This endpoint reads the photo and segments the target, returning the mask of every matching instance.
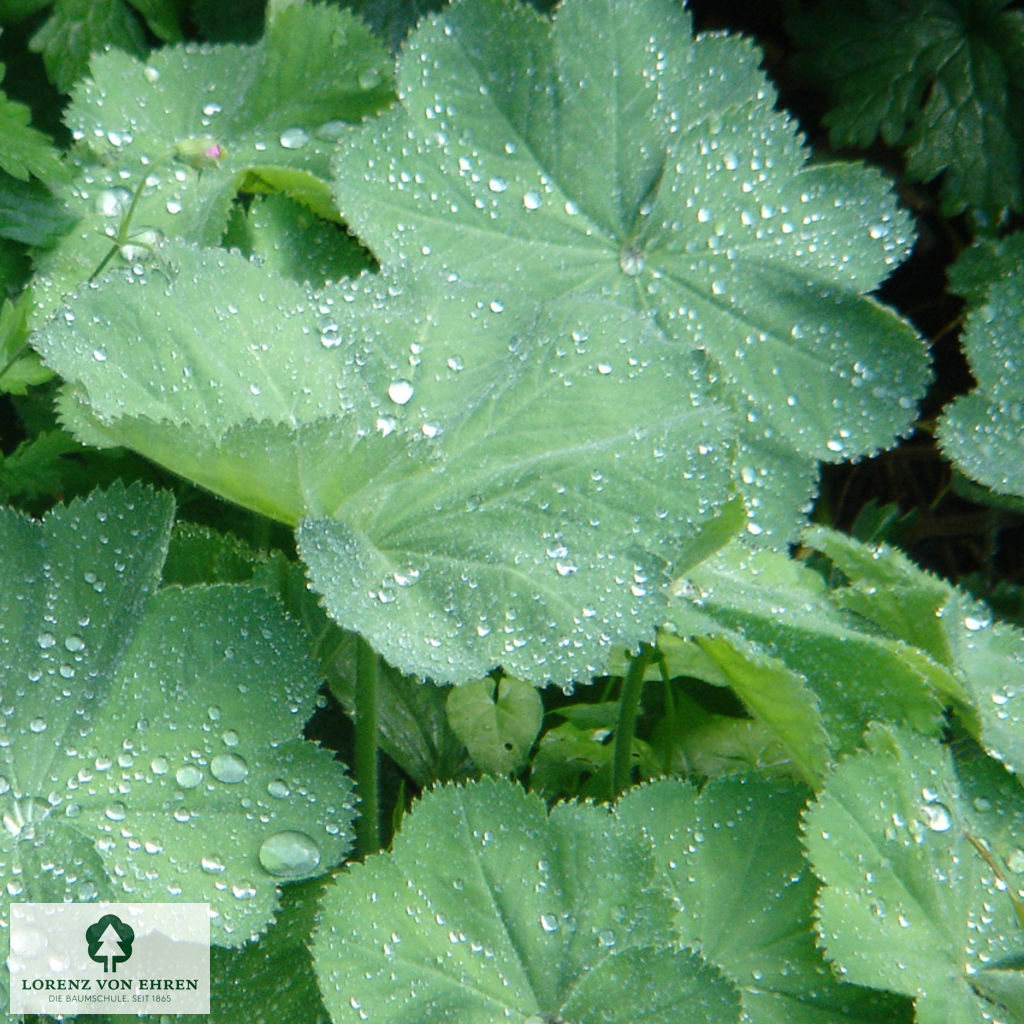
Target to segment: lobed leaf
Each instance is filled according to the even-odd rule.
[[[384,1023],[454,1018],[466,1024],[488,1024],[501,1018],[536,1021],[564,1019],[579,1024],[641,1020],[665,1024],[693,1017],[715,1024],[739,1020],[735,989],[697,955],[675,948],[671,936],[672,903],[657,889],[650,847],[638,829],[624,827],[600,807],[560,805],[547,814],[543,802],[508,783],[493,778],[461,787],[451,786],[429,792],[408,815],[390,853],[377,855],[335,879],[324,899],[312,950],[324,1001],[335,1023],[373,1018]]]
[[[648,314],[681,357],[697,351],[738,436],[740,479],[760,530],[791,533],[797,507],[813,493],[813,463],[876,450],[906,430],[928,377],[920,341],[899,317],[864,297],[907,252],[908,224],[878,174],[848,165],[810,165],[791,121],[773,109],[776,95],[756,66],[758,54],[745,40],[718,36],[692,38],[687,15],[661,0],[562,3],[550,24],[522,5],[489,0],[462,4],[424,21],[406,44],[397,69],[401,106],[343,139],[336,161],[335,196],[348,223],[386,266],[426,261],[475,282],[485,300],[509,309],[550,296],[610,296],[623,305]],[[772,498],[785,482],[786,510]]]
[[[952,286],[969,301],[962,344],[978,387],[974,391],[956,398],[943,412],[937,434],[942,450],[964,474],[999,493],[1024,497],[1024,446],[1022,440],[1022,405],[1024,398],[1021,371],[1024,364],[1024,287],[1019,270],[1024,254],[1024,234],[1014,234],[997,243],[981,243],[965,253],[951,271]]]
[[[167,244],[172,276],[130,274],[84,291],[36,342],[48,361],[76,386],[62,404],[65,417],[88,440],[126,444],[229,498],[299,527],[299,550],[329,611],[341,625],[368,638],[377,651],[402,671],[449,682],[480,678],[498,663],[519,676],[565,682],[603,669],[609,643],[630,645],[651,632],[662,614],[669,565],[685,565],[708,547],[701,530],[721,531],[711,514],[729,496],[729,452],[692,381],[698,376],[647,322],[606,301],[552,305],[521,324],[511,344],[500,312],[481,316],[475,290],[450,284],[434,292],[419,318],[396,324],[389,306],[362,306],[360,333],[338,331],[354,319],[346,294],[363,302],[379,285],[365,279],[312,298],[304,289],[226,252],[203,252]],[[463,342],[428,347],[415,341],[436,310]],[[410,344],[433,373],[408,381]]]
[[[699,792],[686,782],[665,779],[632,790],[616,805],[616,817],[630,825],[642,828],[651,836],[659,869],[677,907],[676,925],[680,938],[722,969],[740,990],[745,1020],[753,1024],[820,1024],[823,1020],[858,1022],[910,1020],[906,1002],[837,981],[815,947],[811,928],[815,886],[801,851],[796,826],[808,792],[801,784],[750,775],[713,779]]]
[[[805,819],[805,843],[814,870],[824,884],[818,898],[820,933],[826,954],[849,980],[915,997],[918,1024],[989,1022],[995,1013],[1008,1022],[1019,1022],[1019,967],[1010,966],[1022,950],[1020,925],[999,868],[988,849],[984,824],[962,792],[948,754],[934,742],[900,729],[878,726],[868,732],[866,750],[838,764]],[[1014,789],[1019,812],[1020,790]]]
[[[930,0],[899,6],[879,0],[842,0],[818,5],[791,18],[788,25],[804,51],[803,69],[830,89],[833,103],[825,119],[835,144],[867,147],[876,138],[906,148],[907,176],[926,182],[942,174],[942,204],[950,215],[972,208],[993,224],[1008,209],[1020,210],[1024,201],[1024,178],[1021,173],[1024,136],[1021,131],[1020,108],[1024,95],[1024,18],[1004,0]]]
[[[172,500],[143,488],[116,487],[54,510],[40,524],[6,509],[0,534],[0,649],[3,653],[4,711],[0,749],[0,802],[6,827],[0,839],[0,870],[9,897],[43,902],[123,897],[141,900],[179,899],[212,904],[214,942],[235,947],[264,929],[275,911],[280,881],[312,875],[338,862],[349,847],[353,801],[350,785],[329,753],[301,739],[302,725],[313,709],[317,683],[301,633],[266,592],[248,584],[157,589],[171,526]]]
[[[220,244],[237,193],[284,193],[320,217],[338,221],[327,190],[330,158],[339,135],[351,130],[352,123],[386,105],[392,93],[384,49],[354,16],[335,7],[296,3],[271,20],[264,38],[252,45],[176,46],[154,51],[145,62],[125,52],[112,51],[94,59],[90,77],[76,86],[65,119],[76,141],[71,156],[77,178],[61,194],[69,209],[81,219],[78,227],[42,265],[44,290],[37,296],[43,309],[54,307],[62,294],[79,285],[101,262],[132,203],[135,188],[142,188],[126,246],[117,261],[132,263],[154,258],[150,250],[165,238],[182,238],[208,245]]]

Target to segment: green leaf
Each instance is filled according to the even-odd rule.
[[[660,781],[632,790],[616,805],[617,818],[650,834],[660,870],[678,908],[676,923],[682,941],[697,948],[732,980],[741,993],[745,1020],[753,1024],[818,1024],[824,1020],[862,1022],[910,1020],[906,1002],[836,982],[815,946],[811,928],[815,885],[803,858],[796,827],[808,791],[798,783],[747,776],[711,780],[700,793],[683,781]]]
[[[229,243],[239,246],[245,254],[260,259],[269,270],[296,281],[317,286],[346,277],[353,277],[365,270],[372,269],[372,264],[365,250],[335,222],[322,220],[303,207],[281,194],[255,198],[245,218],[241,230],[233,233]]]
[[[4,173],[0,173],[0,236],[38,248],[48,248],[54,246],[75,225],[75,218],[69,214],[62,202],[56,199],[48,189],[35,180],[21,181]]]
[[[0,750],[4,831],[0,844],[8,896],[39,901],[121,898],[209,902],[213,910],[212,931],[216,943],[236,947],[265,928],[276,908],[280,881],[320,873],[339,861],[349,846],[353,801],[350,785],[330,754],[301,738],[302,725],[313,709],[318,682],[306,655],[305,638],[266,592],[248,585],[156,589],[170,534],[172,504],[168,495],[119,486],[55,510],[39,524],[9,510],[0,512],[0,647],[8,707]]]
[[[768,728],[795,764],[805,781],[813,785],[823,777],[829,749],[829,740],[815,695],[807,686],[803,677],[780,660],[735,636],[700,637],[696,642],[755,717]]]
[[[335,7],[297,4],[274,19],[265,37],[251,46],[166,47],[151,54],[147,63],[120,51],[107,53],[93,61],[91,77],[77,85],[64,119],[78,141],[71,154],[78,178],[61,194],[71,211],[82,219],[78,227],[44,263],[49,288],[38,296],[43,308],[55,306],[61,294],[81,284],[104,258],[138,187],[143,187],[128,234],[136,243],[121,254],[131,263],[146,257],[140,244],[181,237],[207,245],[219,245],[237,193],[282,193],[297,201],[290,229],[297,232],[300,218],[313,225],[316,216],[339,220],[326,186],[337,136],[390,101],[391,91],[387,57],[382,47],[354,16]]]
[[[308,947],[323,885],[318,879],[282,887],[280,905],[274,923],[259,939],[235,951],[216,947],[211,950],[211,983],[209,1024],[236,1024],[240,1021],[286,1021],[290,1024],[326,1024],[328,1018],[319,993]],[[188,1015],[173,1015],[168,1020],[184,1024],[193,1024],[194,1018]]]
[[[942,724],[940,695],[959,688],[948,669],[922,651],[871,626],[833,604],[823,578],[799,562],[775,552],[752,553],[741,544],[733,544],[690,571],[673,586],[677,595],[668,618],[679,637],[697,636],[704,658],[690,660],[689,672],[712,683],[733,685],[754,713],[773,731],[811,780],[821,773],[824,738],[831,753],[856,748],[868,720],[905,722],[923,732],[935,734]],[[717,655],[728,651],[728,662],[710,662],[710,675],[704,669],[715,646],[702,637],[719,636]]]
[[[652,632],[661,617],[670,565],[686,566],[709,547],[702,530],[719,533],[714,509],[729,497],[729,456],[717,423],[690,385],[698,371],[634,313],[600,300],[549,305],[521,323],[511,347],[502,312],[481,314],[477,290],[454,283],[408,287],[405,302],[423,301],[417,316],[398,319],[368,277],[314,296],[235,255],[166,245],[170,280],[155,270],[84,290],[35,342],[49,363],[76,386],[63,401],[62,414],[86,441],[128,445],[214,491],[287,523],[301,521],[299,548],[330,613],[345,628],[363,635],[384,658],[406,673],[460,682],[482,677],[497,664],[525,679],[568,681],[602,671],[610,644],[632,645]],[[450,326],[452,342],[425,347],[421,331]],[[419,364],[410,365],[410,345],[418,345]]]
[[[53,378],[52,372],[43,366],[37,354],[28,347],[28,318],[31,307],[31,293],[25,292],[14,302],[0,299],[0,393],[24,395],[29,387],[43,383]]]
[[[463,745],[450,728],[446,711],[446,700],[449,688],[425,684],[419,678],[403,674],[385,662],[381,662],[379,668],[377,709],[380,747],[418,786],[425,787],[437,781],[447,781],[466,774],[468,763]],[[332,694],[350,715],[355,713],[355,685],[358,636],[336,630],[340,634],[337,647],[329,663],[328,683]]]
[[[794,124],[774,109],[776,94],[757,67],[759,55],[745,39],[692,35],[687,15],[666,0],[595,3],[567,0],[549,23],[524,6],[490,0],[460,4],[424,22],[405,44],[397,72],[401,107],[341,140],[334,193],[347,221],[385,266],[422,261],[448,269],[479,285],[482,298],[511,310],[557,294],[583,301],[598,293],[649,316],[680,358],[698,351],[739,446],[737,482],[748,496],[757,529],[788,535],[813,490],[813,465],[885,447],[908,428],[928,377],[921,341],[904,321],[866,297],[908,251],[909,226],[879,174],[853,165],[809,165]],[[797,502],[776,497],[783,484],[798,483]]]
[[[672,905],[655,884],[655,868],[649,845],[639,829],[623,827],[604,808],[560,804],[548,815],[541,800],[504,781],[492,779],[461,787],[430,791],[405,819],[391,853],[377,855],[335,879],[325,895],[312,950],[324,1000],[335,1024],[367,1018],[400,1024],[415,1020],[457,1019],[465,1024],[488,1024],[506,1017],[519,1021],[565,1019],[575,1024],[624,1023],[640,1019],[655,1024],[674,1024],[695,1014],[710,1024],[738,1021],[735,990],[697,955],[674,948],[671,933]]]
[[[42,55],[49,77],[62,92],[69,92],[74,84],[86,74],[91,56],[112,47],[137,55],[144,54],[146,47],[144,34],[130,7],[122,0],[104,0],[98,3],[91,0],[55,0],[51,15],[32,37],[31,48]]]
[[[946,668],[943,673],[929,672],[931,683],[943,698],[958,707],[965,726],[992,755],[1018,774],[1024,774],[1024,633],[994,619],[989,607],[920,568],[893,547],[862,545],[838,533],[820,528],[807,531],[806,541],[829,557],[848,579],[848,584],[836,587],[830,596],[837,605],[851,609],[900,639],[924,649],[917,662],[924,667],[928,655]],[[912,649],[904,648],[905,656],[912,656]]]
[[[25,181],[32,175],[49,184],[63,180],[66,176],[56,147],[49,137],[31,126],[31,112],[26,105],[10,99],[0,91],[0,135],[5,141],[0,153],[0,169],[17,179]],[[4,65],[0,63],[0,82],[4,76]]]
[[[977,385],[975,390],[954,400],[942,414],[937,436],[944,452],[962,473],[999,493],[1024,497],[1024,451],[1021,444],[1024,389],[1020,368],[1024,362],[1024,287],[1018,268],[1024,260],[1024,233],[1015,234],[997,243],[982,243],[965,253],[951,271],[952,286],[969,301],[962,344]]]
[[[498,682],[488,679],[468,683],[452,689],[447,698],[448,720],[455,734],[462,740],[478,768],[485,772],[504,774],[521,770],[526,764],[530,749],[540,729],[544,713],[540,695],[534,686],[521,680],[505,676]]]
[[[1017,1024],[1023,1019],[1011,1005],[999,1006],[1001,984],[981,982],[989,968],[1024,951],[1024,937],[1005,889],[969,836],[982,843],[985,837],[972,804],[964,798],[948,754],[932,740],[880,725],[868,733],[868,749],[838,764],[805,819],[805,842],[814,870],[824,884],[818,898],[821,941],[843,976],[857,982],[915,997],[918,1024],[945,1024],[953,1019],[964,1024],[1002,1019]]]
[[[826,116],[834,144],[867,147],[878,135],[886,144],[906,147],[907,175],[923,182],[942,174],[943,209],[952,214],[972,207],[993,224],[1005,210],[1024,207],[1024,134],[1019,113],[1024,96],[1024,17],[1004,0],[934,0],[896,5],[880,0],[831,0],[792,18],[788,26],[805,50],[803,69],[830,89],[833,107]]]

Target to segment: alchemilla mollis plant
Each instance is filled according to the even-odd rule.
[[[450,5],[242,4],[232,25],[205,0],[1,3],[0,190],[0,385],[6,436],[0,466],[0,881],[10,902],[200,902],[210,904],[215,1021],[543,1024],[1024,1023],[1024,651],[1016,570],[996,564],[1001,530],[1019,529],[1024,491],[1019,135],[1024,23],[1004,2],[961,0],[887,14],[882,5],[788,5],[792,71],[833,104],[823,118],[837,144],[889,143],[884,170],[813,145],[784,107],[758,45],[671,0],[458,0]],[[924,437],[950,491],[982,511],[988,576],[908,555],[925,512],[867,500],[852,523],[835,514],[830,481],[909,451]],[[893,283],[908,273],[941,223],[957,323],[931,332]],[[872,53],[893,69],[900,88],[886,105],[872,92]],[[961,384],[950,384],[948,335],[962,324]]]

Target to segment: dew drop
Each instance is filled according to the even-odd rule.
[[[926,803],[921,806],[919,812],[919,818],[926,827],[935,832],[946,832],[952,827],[952,817],[948,808],[942,803],[936,801]]]
[[[304,833],[296,830],[283,830],[272,835],[263,841],[258,852],[259,863],[267,873],[276,877],[299,877],[313,871],[320,864],[321,854],[319,848],[313,839]]]
[[[203,871],[210,874],[218,874],[224,872],[225,868],[225,864],[221,858],[215,855],[209,855],[202,858],[200,865]]]
[[[107,806],[104,813],[107,818],[112,821],[123,821],[127,815],[127,809],[124,802],[114,802]]]
[[[640,250],[631,246],[627,246],[622,249],[619,258],[619,265],[622,272],[628,276],[638,276],[643,272],[646,262],[646,255]]]
[[[244,758],[234,753],[221,753],[214,756],[210,763],[210,772],[218,781],[229,784],[234,784],[242,782],[248,774],[249,768]]]
[[[388,396],[392,402],[398,405],[405,405],[412,399],[414,392],[414,388],[411,382],[405,379],[397,379],[392,381],[388,388]]]
[[[196,787],[202,782],[202,771],[195,765],[190,764],[179,768],[175,774],[175,778],[179,786],[185,789],[191,789]]]
[[[379,85],[382,79],[382,74],[379,68],[375,67],[371,67],[360,71],[357,77],[359,87],[363,90],[370,90]]]
[[[554,915],[549,913],[545,913],[540,915],[539,919],[541,927],[545,932],[550,933],[557,931],[559,926],[558,918]]]
[[[287,129],[280,134],[279,141],[280,147],[290,150],[296,150],[305,146],[310,141],[310,134],[303,128],[297,127]]]

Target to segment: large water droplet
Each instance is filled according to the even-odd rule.
[[[233,753],[219,753],[212,758],[210,764],[210,772],[217,780],[224,783],[233,784],[242,782],[248,774],[249,770],[247,762],[240,755]]]
[[[202,772],[197,766],[189,764],[178,769],[175,775],[178,785],[185,789],[189,789],[197,787],[202,782]]]
[[[392,381],[388,388],[388,396],[396,405],[405,405],[412,399],[414,392],[414,387],[410,381],[403,379],[397,379]]]
[[[319,865],[321,857],[319,847],[313,839],[304,833],[296,830],[283,830],[272,835],[265,839],[259,848],[258,857],[260,864],[267,873],[277,877],[298,877],[310,873]]]
[[[310,134],[303,128],[297,127],[287,129],[280,134],[279,141],[280,147],[291,150],[296,150],[305,146],[310,141]]]
[[[643,272],[646,262],[646,256],[644,252],[632,246],[627,246],[622,249],[619,258],[619,265],[623,273],[629,276],[637,276]]]
[[[952,826],[952,817],[948,808],[942,803],[936,801],[923,804],[919,810],[919,820],[934,832],[947,832]]]

